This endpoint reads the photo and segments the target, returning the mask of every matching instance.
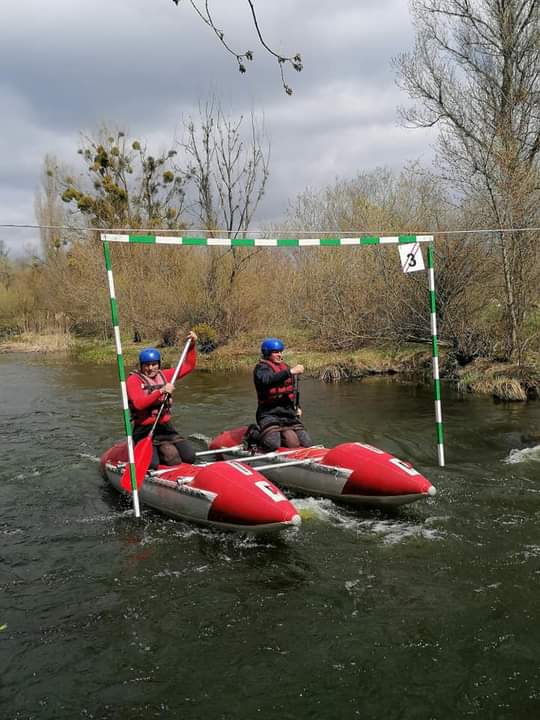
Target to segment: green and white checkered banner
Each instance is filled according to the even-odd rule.
[[[141,235],[103,234],[101,237],[104,242],[116,242],[153,245],[158,244],[193,246],[259,247],[311,247],[315,246],[328,247],[388,244],[413,244],[419,242],[433,242],[433,236],[429,235],[370,236],[361,237],[307,238],[231,238],[179,237]]]
[[[154,245],[175,245],[193,247],[261,247],[274,248],[329,247],[344,247],[386,245],[395,245],[400,246],[401,265],[404,273],[424,269],[419,243],[428,243],[428,275],[432,346],[433,375],[435,400],[436,432],[439,465],[444,467],[445,461],[440,383],[436,312],[436,301],[434,267],[433,235],[411,235],[313,238],[215,238],[184,236],[174,237],[168,236],[119,234],[103,233],[101,237],[103,244],[110,299],[112,321],[116,346],[118,371],[121,388],[123,408],[123,417],[127,439],[134,511],[137,518],[140,514],[138,493],[136,485],[135,460],[126,386],[126,376],[121,343],[117,303],[114,285],[109,243],[120,243]]]

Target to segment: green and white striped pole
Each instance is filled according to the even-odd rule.
[[[134,514],[136,518],[140,518],[140,512],[138,491],[136,481],[136,475],[134,451],[131,423],[128,401],[126,382],[125,366],[123,358],[119,324],[118,307],[115,292],[110,250],[108,242],[104,239],[103,244],[105,263],[107,274],[111,311],[112,322],[116,345],[118,373],[120,382],[123,408],[123,416],[128,448],[128,455],[133,501]]]
[[[441,390],[439,372],[439,364],[436,311],[436,300],[434,270],[434,256],[433,245],[429,244],[427,252],[428,280],[429,284],[430,316],[432,347],[432,356],[435,408],[437,447],[439,466],[445,467],[444,438],[442,415]]]

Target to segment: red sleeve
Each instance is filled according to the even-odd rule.
[[[162,398],[161,391],[158,389],[149,394],[146,393],[142,386],[141,379],[136,375],[130,375],[127,380],[126,387],[129,400],[137,410],[142,410],[154,404]]]
[[[195,368],[196,364],[196,350],[194,344],[192,343],[185,358],[179,373],[177,379],[178,380],[188,374]],[[171,381],[175,371],[175,367],[162,370],[162,372],[168,382]]]
[[[188,374],[195,368],[196,364],[196,350],[195,343],[191,343],[190,348],[187,354],[181,369],[179,373],[179,378],[181,378]]]

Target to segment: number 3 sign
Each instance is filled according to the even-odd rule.
[[[420,271],[425,269],[421,248],[419,243],[414,243],[410,244],[401,244],[398,246],[401,264],[403,272],[409,272]]]

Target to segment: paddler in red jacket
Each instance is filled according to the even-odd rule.
[[[176,386],[170,382],[175,372],[175,368],[161,369],[161,353],[156,348],[146,348],[139,353],[139,370],[129,374],[126,385],[133,426],[133,442],[137,442],[148,435],[158,414],[162,403],[166,403],[153,436],[153,453],[151,467],[155,469],[160,464],[171,466],[184,462],[193,464],[196,458],[194,449],[190,442],[181,437],[170,421],[171,417],[172,394]],[[191,330],[186,339],[191,339],[191,344],[177,379],[186,375],[195,367],[196,359],[195,342],[198,336]]]
[[[311,439],[300,419],[302,413],[298,405],[297,387],[292,379],[304,372],[304,366],[299,364],[289,367],[283,360],[284,343],[280,339],[272,337],[264,339],[261,345],[261,358],[255,367],[253,376],[258,400],[256,418],[261,432],[257,442],[264,450],[273,451],[280,447],[308,447],[312,444]]]

